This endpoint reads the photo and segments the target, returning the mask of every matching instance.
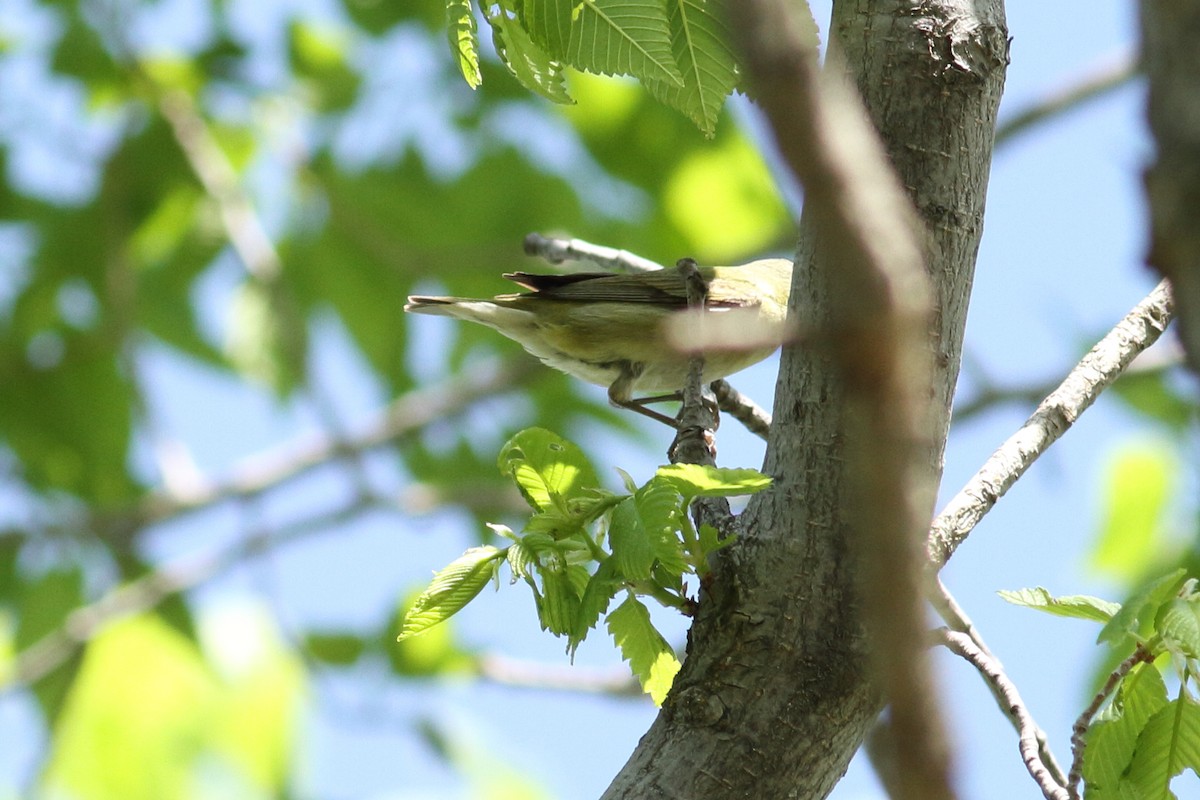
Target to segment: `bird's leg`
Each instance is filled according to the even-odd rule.
[[[619,377],[610,386],[608,392],[609,401],[614,406],[630,410],[677,429],[678,425],[676,420],[648,407],[652,403],[671,401],[677,401],[681,398],[678,392],[643,398],[632,398],[632,384],[641,372],[641,365],[630,362],[623,362]]]

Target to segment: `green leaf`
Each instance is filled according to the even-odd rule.
[[[304,636],[304,646],[308,653],[321,662],[338,666],[347,666],[356,662],[366,649],[366,641],[361,637],[353,634],[341,632],[325,632],[313,631]]]
[[[772,479],[757,470],[746,468],[722,468],[692,464],[676,464],[660,467],[657,471],[657,476],[670,482],[679,493],[688,501],[697,496],[729,497],[753,494],[764,489],[770,485]]]
[[[447,619],[462,608],[479,594],[495,574],[499,559],[505,557],[505,552],[491,546],[482,546],[469,549],[461,556],[435,575],[432,582],[418,597],[404,618],[398,641],[414,636]]]
[[[1088,729],[1083,766],[1083,774],[1090,792],[1094,789],[1117,791],[1117,784],[1133,759],[1139,736],[1150,718],[1168,703],[1166,687],[1158,670],[1151,664],[1139,664],[1122,680],[1112,703]]]
[[[679,534],[680,528],[684,523],[685,503],[672,483],[653,478],[637,492],[634,499],[654,558],[658,565],[675,577],[681,576],[687,568],[683,544]]]
[[[682,87],[683,80],[672,54],[670,26],[662,0],[524,0],[520,6],[521,18],[534,41],[553,58],[578,69],[606,75],[631,75],[645,82],[656,80]]]
[[[586,490],[600,485],[594,470],[578,446],[542,428],[529,428],[516,434],[501,448],[497,463],[502,474],[513,478],[529,505],[539,512],[555,511],[564,515],[569,512],[567,500],[586,496]]]
[[[1170,652],[1191,659],[1200,658],[1200,618],[1198,614],[1197,597],[1177,597],[1163,606],[1155,622],[1155,629],[1161,637],[1164,647]]]
[[[1162,605],[1177,595],[1186,575],[1186,570],[1182,568],[1150,582],[1129,599],[1103,628],[1097,639],[1098,643],[1106,642],[1115,645],[1120,645],[1130,636],[1138,636],[1140,626],[1148,627],[1156,619],[1158,610]]]
[[[1121,609],[1120,604],[1085,595],[1071,595],[1055,598],[1045,589],[1040,586],[1031,589],[1009,590],[1002,590],[997,593],[1002,599],[1013,604],[1041,610],[1055,615],[1103,622],[1107,622]]]
[[[572,634],[580,605],[580,597],[569,570],[545,569],[541,571],[543,592],[537,597],[537,603],[540,622],[543,628],[558,636]]]
[[[474,90],[481,84],[482,78],[479,65],[478,42],[475,18],[470,0],[446,0],[447,31],[451,52],[466,82]]]
[[[1178,460],[1168,447],[1141,444],[1121,449],[1109,467],[1101,496],[1105,499],[1099,538],[1091,559],[1092,566],[1132,584],[1144,578],[1146,571],[1161,554],[1164,546],[1164,512],[1175,487],[1175,477],[1180,471]]]
[[[630,497],[614,508],[611,516],[608,533],[612,556],[616,563],[620,572],[626,579],[635,581],[649,579],[654,559],[654,549],[651,544],[645,521],[641,515],[636,500]]]
[[[733,543],[736,539],[736,535],[732,534],[728,535],[724,538],[720,538],[720,532],[712,525],[704,524],[699,527],[698,536],[702,555],[706,557],[711,554]]]
[[[668,0],[672,52],[683,79],[683,85],[651,79],[646,86],[658,100],[685,113],[710,138],[714,135],[719,114],[726,98],[737,84],[736,60],[729,47],[730,33],[726,26],[725,8],[726,0]]]
[[[607,617],[607,628],[645,691],[650,695],[656,705],[661,706],[667,695],[680,666],[671,647],[652,624],[647,608],[631,595]]]
[[[559,104],[573,104],[574,100],[567,93],[563,78],[563,64],[551,58],[531,39],[528,33],[517,20],[510,17],[502,10],[486,16],[493,32],[493,40],[497,53],[510,72],[525,88]]]
[[[1135,787],[1139,798],[1146,800],[1163,800],[1174,797],[1169,788],[1171,779],[1187,768],[1197,772],[1200,765],[1200,704],[1186,695],[1182,696],[1157,711],[1147,722],[1138,738],[1137,747],[1129,767],[1127,779]]]
[[[601,616],[607,611],[612,599],[623,585],[615,565],[615,558],[609,557],[601,562],[595,573],[591,575],[581,597],[574,626],[568,641],[568,654],[572,656],[589,631],[594,628]]]

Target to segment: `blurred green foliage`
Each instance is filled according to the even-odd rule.
[[[168,417],[146,376],[148,358],[203,367],[287,407],[325,391],[313,369],[317,326],[333,323],[346,333],[387,401],[428,383],[424,371],[514,371],[513,388],[499,399],[517,412],[500,420],[496,443],[532,420],[560,431],[579,421],[628,434],[635,428],[560,374],[525,369],[528,357],[499,337],[464,329],[436,347],[412,339],[399,310],[414,287],[485,296],[509,290],[500,272],[543,268],[520,254],[527,232],[561,233],[613,244],[667,263],[684,256],[735,263],[790,244],[790,222],[762,161],[705,88],[706,106],[692,121],[631,84],[569,72],[558,76],[579,105],[557,107],[528,93],[460,18],[461,64],[448,48],[445,3],[350,0],[323,7],[237,1],[136,4],[64,1],[20,4],[0,22],[0,72],[28,75],[26,95],[7,99],[13,123],[0,131],[0,273],[0,453],[11,512],[0,524],[0,692],[32,690],[47,737],[34,784],[80,798],[287,796],[298,710],[305,698],[308,668],[349,669],[369,661],[407,678],[474,671],[476,657],[445,630],[397,648],[397,612],[381,615],[370,632],[322,628],[301,635],[292,649],[273,644],[248,671],[225,675],[207,639],[233,635],[194,613],[143,557],[142,544],[191,507],[171,487],[162,454]],[[405,435],[389,451],[407,480],[441,502],[462,502],[476,517],[496,519],[513,507],[491,452],[462,425],[442,426],[432,435]],[[461,72],[475,60],[483,84],[473,92]],[[695,98],[664,98],[686,111]]]

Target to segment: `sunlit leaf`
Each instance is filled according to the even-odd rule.
[[[1009,590],[1002,590],[997,593],[1001,598],[1013,604],[1041,610],[1055,615],[1104,622],[1108,622],[1120,609],[1120,604],[1085,595],[1069,595],[1055,598],[1047,589],[1036,587],[1031,589]]]
[[[661,706],[681,665],[676,658],[673,650],[651,622],[649,613],[645,606],[633,596],[629,596],[625,601],[608,615],[606,623],[609,631],[643,688],[657,705]]]
[[[447,619],[462,608],[476,596],[493,577],[504,551],[491,546],[482,546],[470,549],[437,573],[430,584],[418,597],[406,614],[398,638],[400,642],[424,631]]]

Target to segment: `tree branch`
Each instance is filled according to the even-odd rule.
[[[1179,309],[1181,339],[1190,368],[1200,376],[1200,228],[1197,224],[1197,211],[1200,207],[1200,115],[1196,110],[1196,98],[1200,96],[1200,49],[1195,45],[1200,26],[1200,0],[1142,0],[1140,7],[1142,34],[1141,52],[1149,82],[1148,105],[1149,126],[1157,147],[1155,162],[1143,173],[1150,214],[1148,263],[1170,281]]]
[[[1165,280],[1126,315],[1071,371],[1061,384],[1039,406],[1022,427],[1000,446],[935,519],[930,529],[928,543],[929,561],[940,569],[983,517],[1045,450],[1066,432],[1076,420],[1129,365],[1135,357],[1158,339],[1171,319],[1173,310],[1170,290]]]
[[[1082,777],[1084,755],[1086,748],[1086,735],[1092,720],[1115,690],[1122,679],[1139,663],[1151,663],[1154,659],[1150,652],[1139,644],[1131,655],[1120,663],[1109,676],[1102,687],[1077,719],[1072,728],[1072,762],[1066,787],[1072,800],[1079,800],[1078,785]]]
[[[174,563],[160,567],[133,581],[113,588],[93,603],[75,609],[67,615],[62,625],[16,655],[7,670],[0,674],[0,695],[34,683],[61,665],[110,622],[151,609],[169,597],[201,584],[237,565],[267,552],[271,548],[324,531],[350,521],[368,509],[380,506],[382,501],[371,497],[359,497],[341,508],[315,515],[267,534],[248,537],[236,545],[225,550],[181,559]]]
[[[1031,735],[1036,742],[1038,758],[1056,785],[1066,786],[1067,778],[1050,748],[1047,736],[1027,712],[1024,718],[1015,713],[1008,695],[981,669],[981,674],[993,695],[1000,709],[1010,721],[1019,736]],[[978,651],[989,660],[996,670],[1003,670],[1002,665],[991,652],[976,627],[939,577],[935,582],[935,588],[930,597],[931,602],[950,629],[968,637]]]
[[[1047,764],[1043,762],[1037,734],[1039,730],[1027,709],[1016,687],[1007,676],[998,662],[988,653],[977,645],[968,634],[941,628],[934,632],[937,642],[974,665],[998,698],[1002,699],[1002,706],[1018,728],[1018,747],[1028,772],[1041,789],[1046,800],[1070,800],[1071,794],[1055,778]]]
[[[1039,124],[1051,120],[1129,83],[1138,73],[1138,64],[1133,54],[1126,53],[1097,65],[1084,75],[1053,91],[1037,101],[1004,118],[997,126],[995,142],[997,149]]]

